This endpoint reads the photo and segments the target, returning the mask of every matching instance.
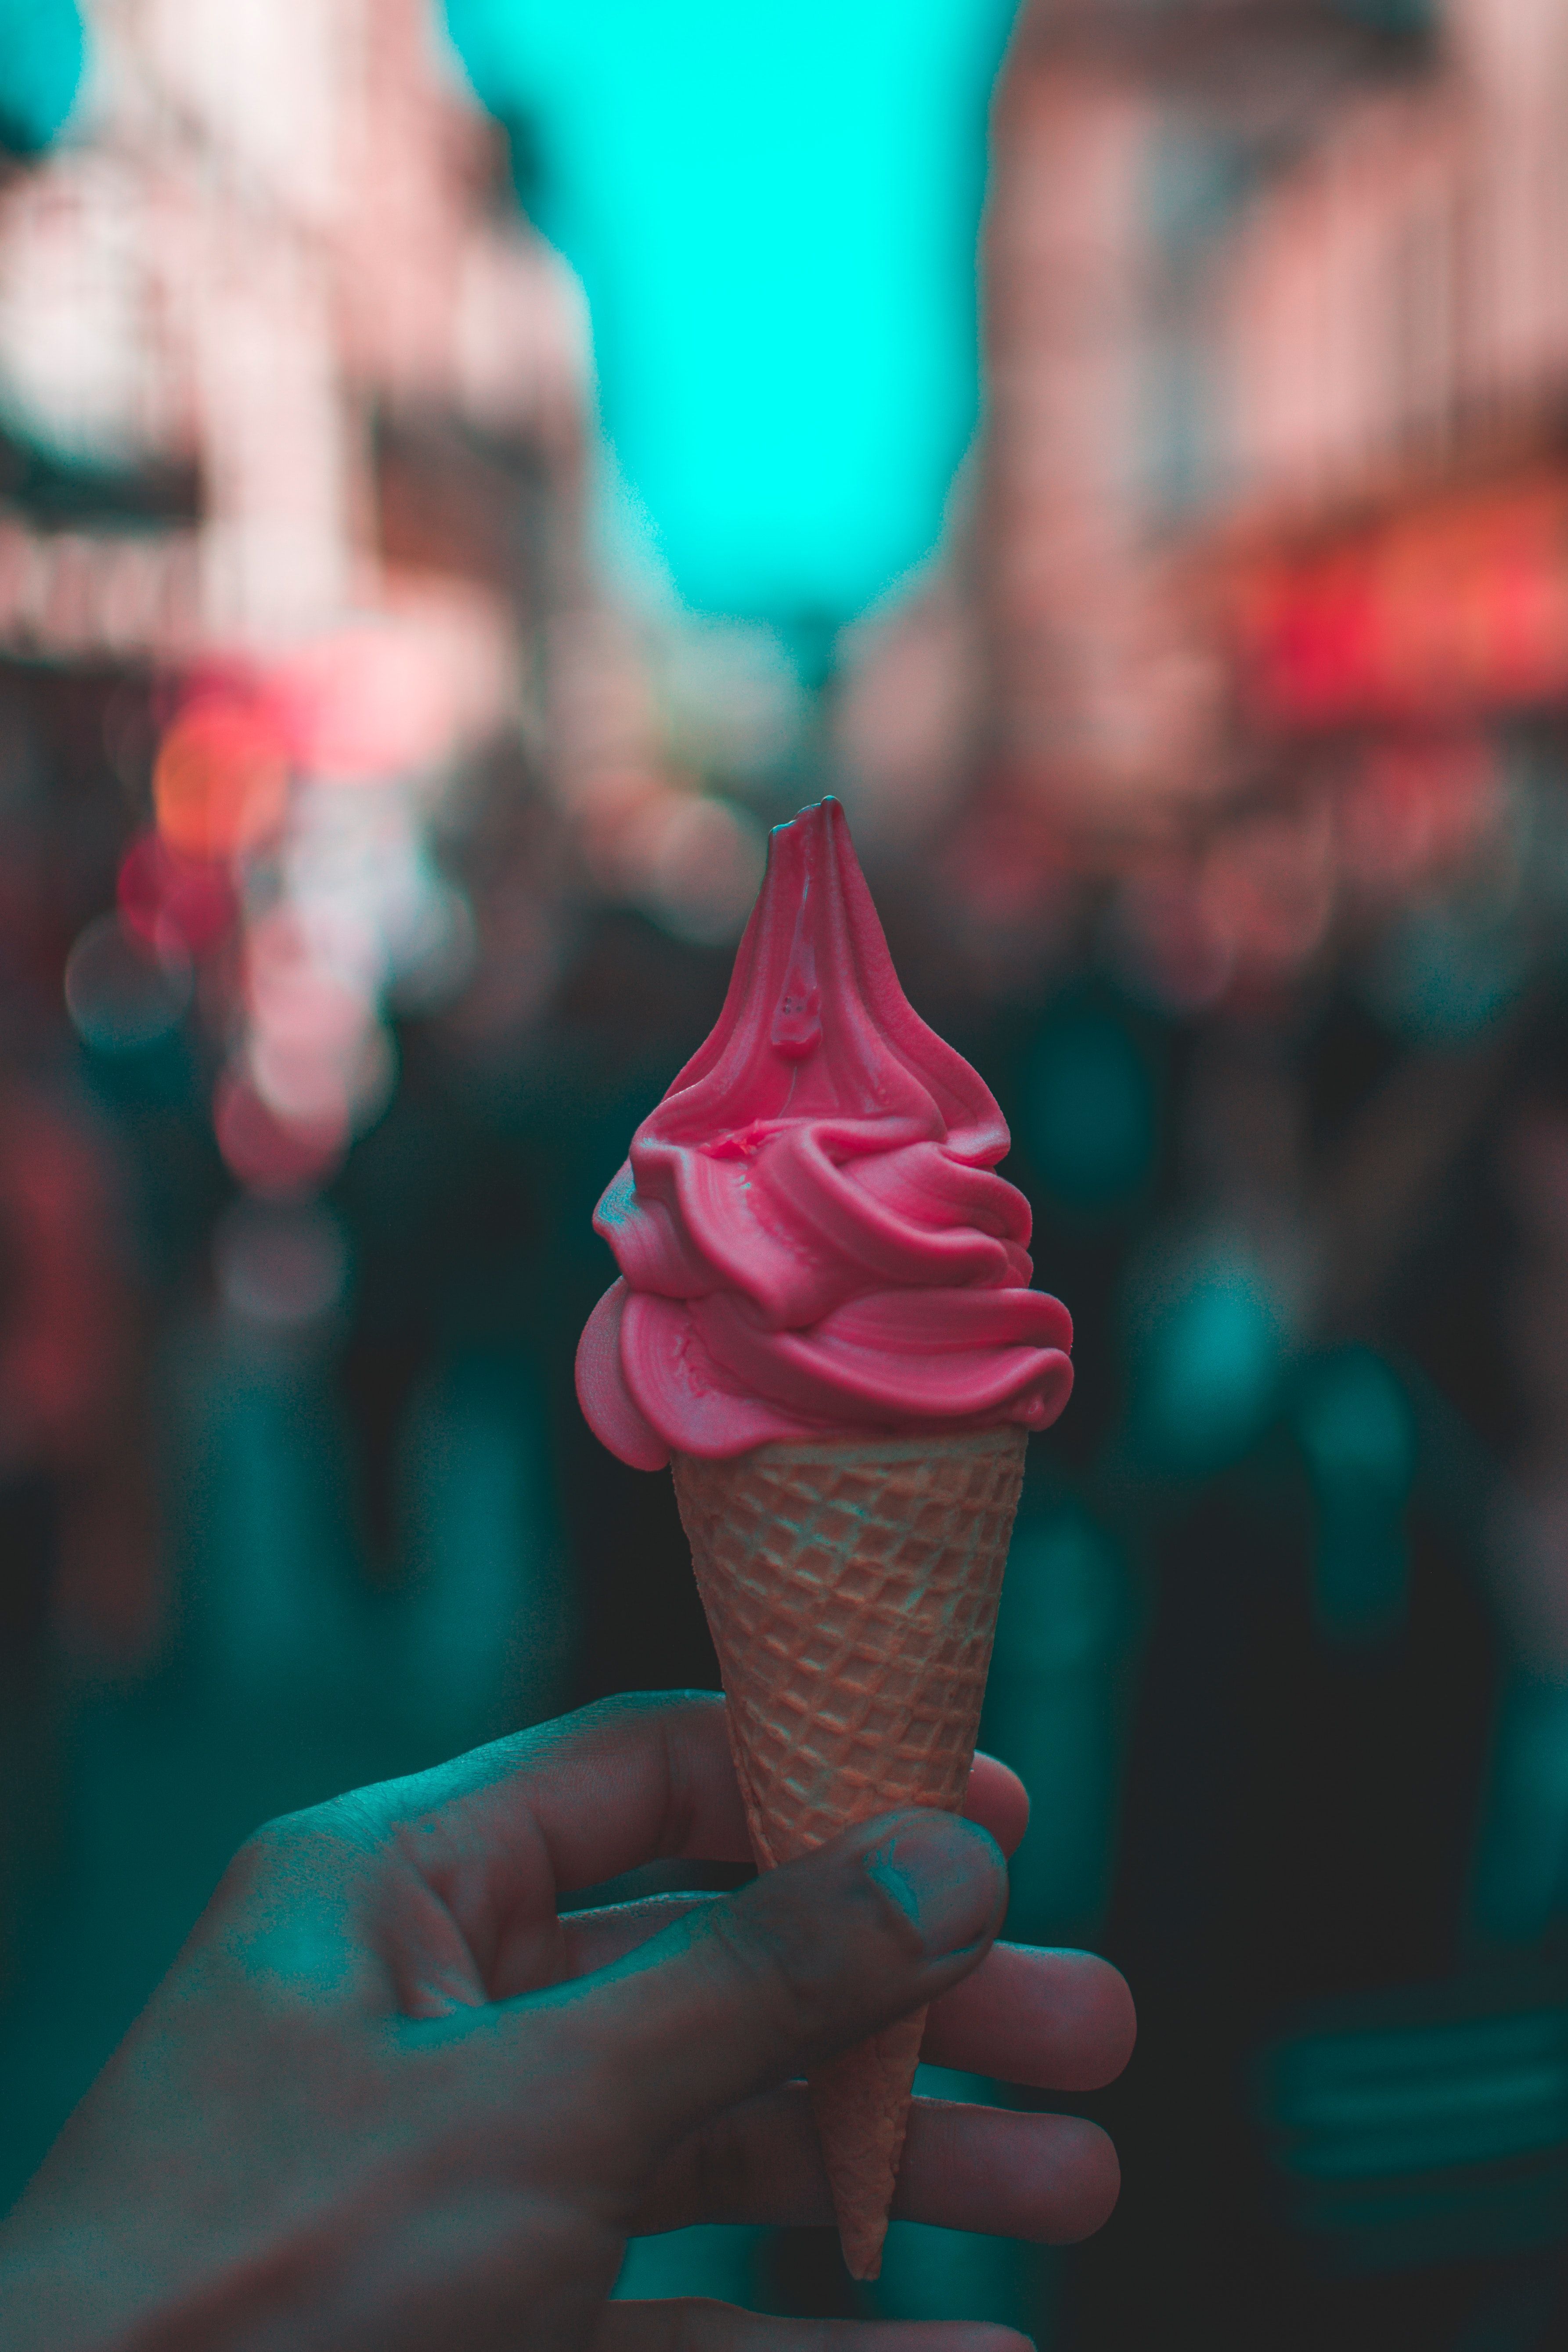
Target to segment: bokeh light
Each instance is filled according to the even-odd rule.
[[[134,1053],[162,1042],[178,1027],[192,996],[191,969],[176,940],[164,938],[154,950],[113,914],[94,919],[78,937],[65,963],[65,1001],[77,1033],[86,1045],[107,1055]]]
[[[1144,1441],[1156,1459],[1186,1475],[1202,1475],[1237,1458],[1255,1441],[1276,1409],[1289,1339],[1289,1317],[1278,1288],[1246,1245],[1232,1241],[1198,1253],[1154,1278],[1147,1295],[1137,1353],[1139,1410]]]
[[[1393,1370],[1370,1349],[1352,1349],[1335,1353],[1307,1369],[1294,1407],[1294,1423],[1312,1476],[1318,1508],[1314,1596],[1320,1622],[1331,1639],[1366,1644],[1385,1638],[1398,1623],[1406,1603],[1408,1549],[1404,1517],[1418,1463],[1416,1432],[1411,1406]]]
[[[350,1256],[345,1237],[332,1213],[320,1203],[283,1204],[241,1199],[226,1213],[214,1237],[214,1264],[220,1297],[230,1313],[264,1330],[292,1334],[317,1325],[343,1301]]]
[[[246,700],[214,697],[198,698],[178,715],[163,738],[153,771],[153,799],[159,833],[173,853],[192,859],[220,860],[253,845],[279,829],[286,811],[289,776],[288,751],[278,724],[268,710]]]
[[[289,1198],[311,1192],[328,1181],[341,1166],[349,1142],[349,1114],[341,1088],[320,1118],[290,1118],[273,1110],[245,1076],[229,1069],[220,1076],[214,1100],[214,1126],[224,1160],[237,1181],[263,1198]]]
[[[1062,1202],[1080,1210],[1116,1208],[1135,1195],[1150,1175],[1157,1143],[1157,1103],[1152,1073],[1125,1025],[1110,1012],[1089,1007],[1066,1010],[1046,1026],[1035,1045],[1029,1073],[1028,1137],[1046,1184]]]
[[[237,910],[237,894],[226,865],[217,858],[184,856],[154,828],[134,837],[122,858],[117,881],[117,894],[121,921],[144,944],[161,951],[176,942],[192,955],[200,956],[221,941],[233,927]]]
[[[83,23],[74,0],[0,0],[0,148],[30,156],[48,145],[68,121],[82,76],[86,47]]]

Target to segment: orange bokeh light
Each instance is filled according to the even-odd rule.
[[[251,702],[225,698],[198,701],[182,710],[165,733],[154,766],[153,789],[158,831],[170,848],[187,858],[228,858],[276,831],[286,812],[289,778],[289,758],[280,731],[268,710]]]

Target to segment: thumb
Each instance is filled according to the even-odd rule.
[[[978,1825],[938,1811],[910,1811],[857,1825],[817,1851],[765,1874],[732,1897],[702,1907],[599,1975],[515,2004],[536,2014],[554,2007],[572,2049],[567,2063],[584,2065],[612,2107],[629,2144],[652,2159],[669,2143],[744,2096],[784,2079],[931,2000],[978,1965],[1000,1927],[1006,1903],[1006,1867],[995,1842]]]

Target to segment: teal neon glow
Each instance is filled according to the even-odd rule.
[[[1209,1475],[1252,1445],[1275,1411],[1288,1339],[1284,1307],[1264,1270],[1240,1241],[1227,1238],[1170,1274],[1144,1307],[1145,1327],[1136,1337],[1138,1411],[1142,1440],[1152,1458],[1185,1475]]]
[[[1158,1109],[1153,1075],[1125,1026],[1110,1012],[1088,1006],[1061,1013],[1045,1027],[1034,1049],[1029,1069],[1027,1133],[1047,1186],[1058,1200],[1079,1210],[1111,1209],[1134,1198],[1151,1172],[1158,1143]]]
[[[976,409],[975,246],[984,175],[985,108],[1016,0],[805,0],[736,7],[731,0],[606,0],[571,9],[535,0],[449,0],[449,27],[480,98],[519,130],[540,225],[580,274],[590,301],[604,425],[631,538],[690,607],[774,621],[848,619],[928,554],[938,538],[953,474],[973,435]]]
[[[1323,1357],[1308,1368],[1299,1383],[1291,1417],[1313,1486],[1316,1506],[1313,1580],[1313,1609],[1321,1630],[1332,1641],[1371,1643],[1395,1633],[1405,1611],[1408,1566],[1405,1508],[1417,1464],[1416,1427],[1406,1395],[1393,1369],[1369,1349],[1352,1347]]]
[[[31,156],[47,146],[62,129],[73,106],[83,70],[85,46],[82,20],[71,0],[0,0],[0,149]]]

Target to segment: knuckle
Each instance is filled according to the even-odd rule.
[[[363,1993],[375,1971],[374,1956],[354,1931],[355,1885],[349,1843],[334,1828],[331,1807],[321,1807],[266,1822],[244,1840],[226,1868],[196,1932],[206,1969],[230,1982],[250,2012],[308,2021]]]
[[[363,1792],[353,1791],[326,1802],[271,1818],[251,1832],[237,1849],[219,1884],[234,1891],[254,1895],[287,1888],[300,1891],[328,1875],[341,1885],[346,1868],[366,1857],[381,1841],[380,1827],[362,1801]]]
[[[300,1845],[301,1815],[280,1816],[261,1824],[244,1839],[232,1856],[220,1879],[215,1900],[219,1906],[233,1907],[249,1904],[289,1874]]]

